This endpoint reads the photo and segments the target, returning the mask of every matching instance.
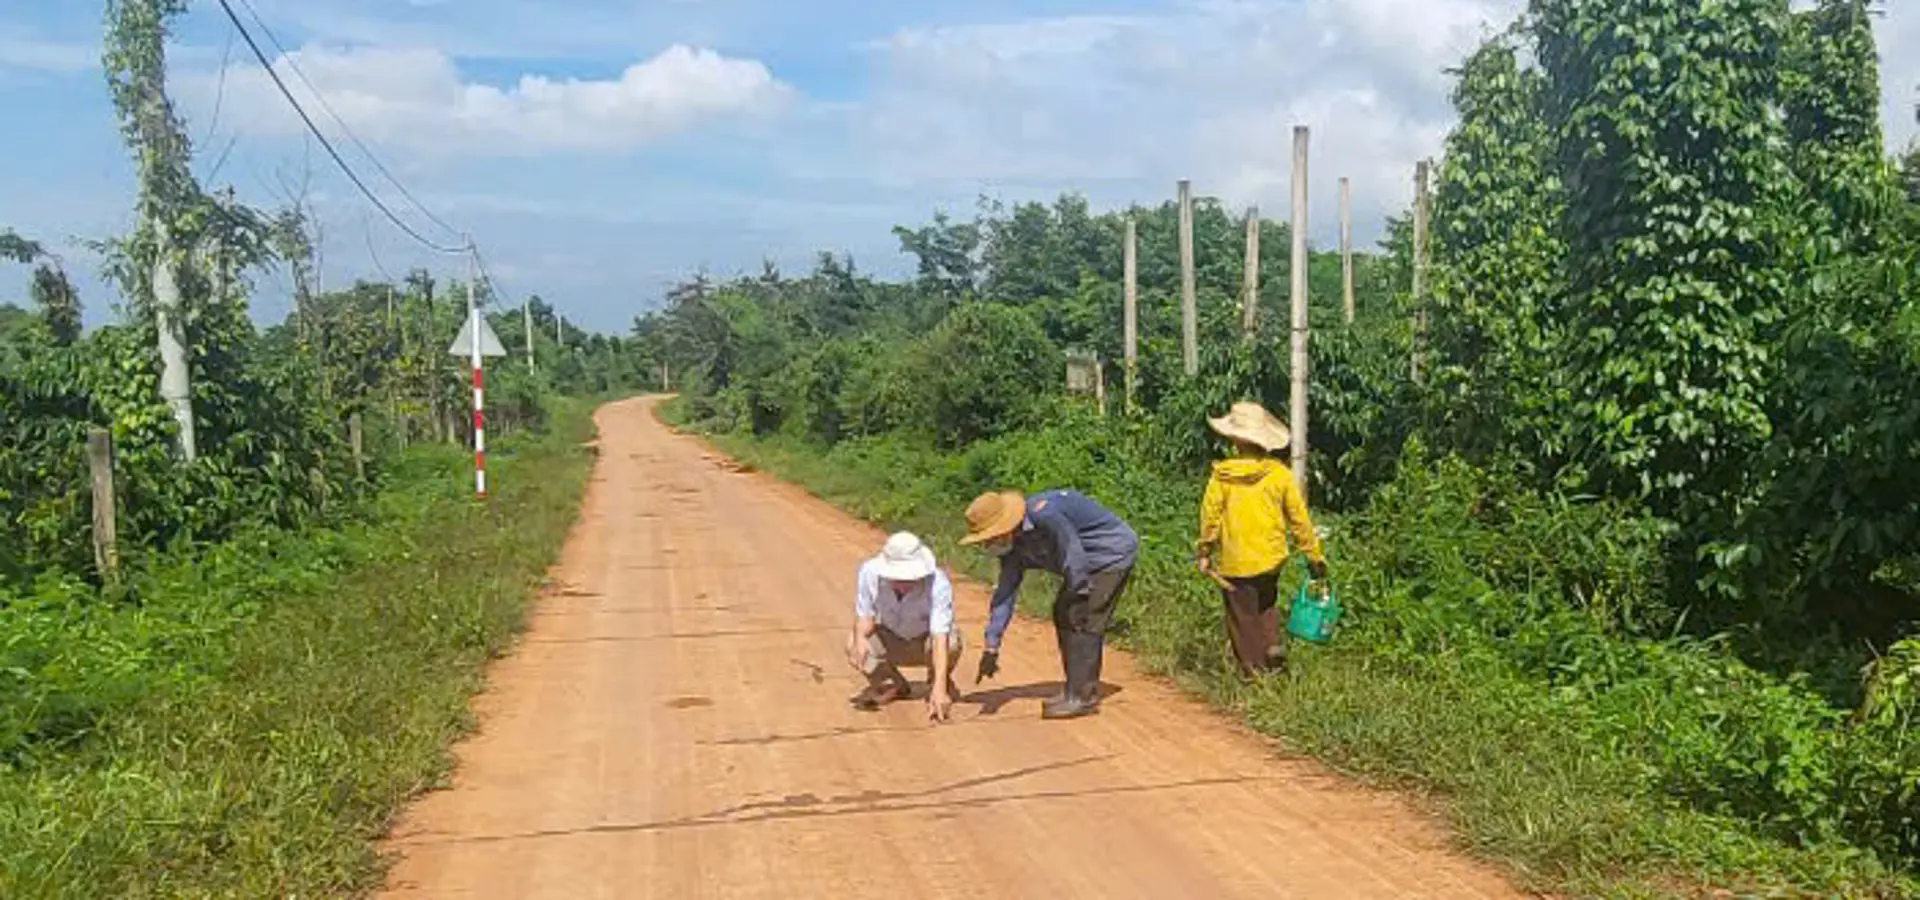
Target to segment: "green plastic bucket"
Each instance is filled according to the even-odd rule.
[[[1293,600],[1287,626],[1288,634],[1306,641],[1320,643],[1327,641],[1331,636],[1342,611],[1341,607],[1330,583],[1326,585],[1324,593],[1318,594],[1312,589],[1312,581],[1303,581]]]

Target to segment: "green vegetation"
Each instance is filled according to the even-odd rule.
[[[1796,11],[1782,0],[1730,2],[1542,0],[1462,64],[1453,98],[1461,117],[1437,169],[1429,298],[1406,296],[1413,264],[1407,218],[1391,220],[1380,252],[1359,258],[1359,319],[1340,322],[1337,257],[1313,254],[1312,498],[1350,618],[1334,644],[1302,653],[1291,673],[1246,684],[1228,674],[1215,596],[1189,563],[1204,462],[1218,449],[1202,419],[1244,396],[1286,410],[1285,228],[1263,222],[1263,311],[1252,341],[1239,337],[1240,230],[1212,200],[1196,216],[1202,375],[1181,377],[1173,206],[1093,214],[1075,197],[895,230],[920,267],[912,284],[876,283],[829,256],[808,276],[690,282],[640,328],[685,388],[674,414],[727,449],[878,522],[921,530],[980,575],[978,556],[951,552],[964,502],[981,489],[1075,486],[1111,505],[1143,533],[1143,563],[1119,623],[1125,640],[1165,673],[1335,766],[1429,795],[1471,845],[1541,885],[1584,895],[1758,894],[1796,896],[1912,896],[1920,885],[1920,437],[1920,214],[1879,134],[1878,69],[1864,1],[1827,0]],[[1120,239],[1126,216],[1141,233],[1140,413],[1121,410]],[[1065,349],[1094,349],[1107,364],[1110,416],[1062,390]],[[1420,307],[1433,323],[1419,345],[1409,321]],[[1416,353],[1427,360],[1423,382],[1408,377]]]
[[[330,528],[248,530],[225,542],[153,561],[129,575],[138,604],[104,602],[72,578],[45,578],[28,594],[8,597],[0,631],[0,895],[13,897],[338,896],[369,887],[380,873],[370,845],[400,804],[445,773],[447,745],[468,725],[467,699],[479,687],[482,667],[518,631],[526,604],[572,522],[591,456],[580,444],[591,434],[587,403],[560,401],[551,434],[510,437],[497,455],[498,492],[486,506],[471,502],[470,457],[452,448],[425,446],[398,460],[357,520]]]
[[[570,397],[628,389],[653,367],[638,341],[581,333],[531,297],[538,368],[522,355],[522,310],[493,313],[492,324],[517,353],[489,365],[488,408],[495,491],[489,504],[472,502],[469,371],[445,349],[466,316],[468,290],[487,308],[501,305],[488,282],[439,289],[426,271],[325,293],[314,289],[315,241],[302,204],[268,213],[194,180],[191,145],[164,92],[168,23],[186,7],[178,0],[113,0],[106,5],[105,73],[140,184],[132,233],[96,243],[122,296],[113,322],[84,332],[79,300],[57,254],[30,237],[0,228],[0,264],[33,266],[28,307],[0,301],[0,897],[303,896],[351,894],[378,875],[368,844],[400,802],[435,779],[485,660],[504,645],[571,520],[587,468],[588,407]],[[111,435],[120,567],[113,572],[95,560],[86,437],[95,427]],[[248,311],[251,280],[272,265],[292,275],[294,313],[263,329]]]

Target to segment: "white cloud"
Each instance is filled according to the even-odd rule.
[[[810,177],[863,177],[886,186],[962,198],[981,191],[1015,198],[1077,189],[1098,203],[1155,202],[1170,197],[1180,177],[1235,206],[1257,203],[1271,216],[1286,215],[1293,125],[1312,127],[1312,234],[1323,242],[1335,232],[1336,178],[1352,177],[1358,234],[1364,240],[1410,199],[1413,162],[1437,154],[1451,119],[1445,71],[1486,35],[1510,22],[1520,0],[1195,0],[1146,12],[901,30],[886,40],[865,44],[881,80],[869,101],[838,114],[858,154],[824,159],[810,147],[791,165]]]
[[[48,39],[33,31],[0,23],[0,70],[16,69],[64,74],[81,72],[98,65],[99,51],[96,46],[77,42]]]
[[[710,50],[676,45],[608,80],[557,79],[527,74],[507,89],[464,80],[451,59],[435,49],[329,48],[309,45],[276,62],[275,69],[325,131],[336,130],[292,69],[296,65],[332,108],[365,140],[440,155],[528,155],[561,152],[623,152],[716,121],[776,110],[791,92],[759,61],[730,58]],[[230,68],[223,88],[216,73],[205,73],[185,79],[191,100],[208,106],[224,88],[229,119],[245,134],[295,136],[304,128],[261,67]]]
[[[872,97],[814,123],[814,140],[851,142],[853,153],[824,154],[810,141],[796,143],[789,165],[804,177],[861,179],[902,194],[962,201],[979,192],[1026,199],[1074,189],[1103,204],[1166,200],[1180,177],[1235,207],[1257,202],[1268,216],[1284,217],[1289,206],[1292,126],[1312,128],[1310,234],[1324,246],[1336,234],[1337,178],[1352,178],[1357,238],[1365,241],[1411,201],[1414,162],[1439,155],[1455,116],[1447,99],[1453,68],[1484,39],[1508,27],[1525,5],[1521,0],[1181,0],[1146,11],[902,29],[884,40],[863,43],[878,77]],[[1913,134],[1910,94],[1920,75],[1920,10],[1892,11],[1879,25],[1888,86],[1889,136],[1897,146]]]
[[[1445,88],[1444,70],[1456,64],[1485,38],[1513,22],[1524,5],[1520,0],[1435,0],[1431,2],[1407,2],[1403,0],[1315,0],[1310,4],[1309,18],[1328,30],[1336,46],[1344,45],[1363,55],[1368,66],[1376,72],[1408,74],[1431,87]]]

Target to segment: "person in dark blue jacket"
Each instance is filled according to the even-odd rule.
[[[1125,589],[1138,556],[1138,537],[1123,520],[1086,496],[1070,490],[1053,490],[1027,497],[1016,491],[980,495],[967,509],[968,534],[960,543],[979,547],[1001,559],[1000,574],[991,602],[983,653],[976,682],[997,674],[1000,641],[1012,618],[1017,595],[1027,569],[1040,569],[1062,577],[1052,616],[1065,677],[1065,690],[1043,704],[1043,718],[1073,718],[1096,711],[1105,633],[1117,601]]]

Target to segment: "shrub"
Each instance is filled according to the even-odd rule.
[[[1010,431],[1031,421],[1039,398],[1056,392],[1064,377],[1064,358],[1048,340],[1037,322],[1025,311],[999,304],[977,302],[961,305],[936,328],[922,347],[912,373],[925,384],[926,406],[921,417],[941,447],[951,448]]]

